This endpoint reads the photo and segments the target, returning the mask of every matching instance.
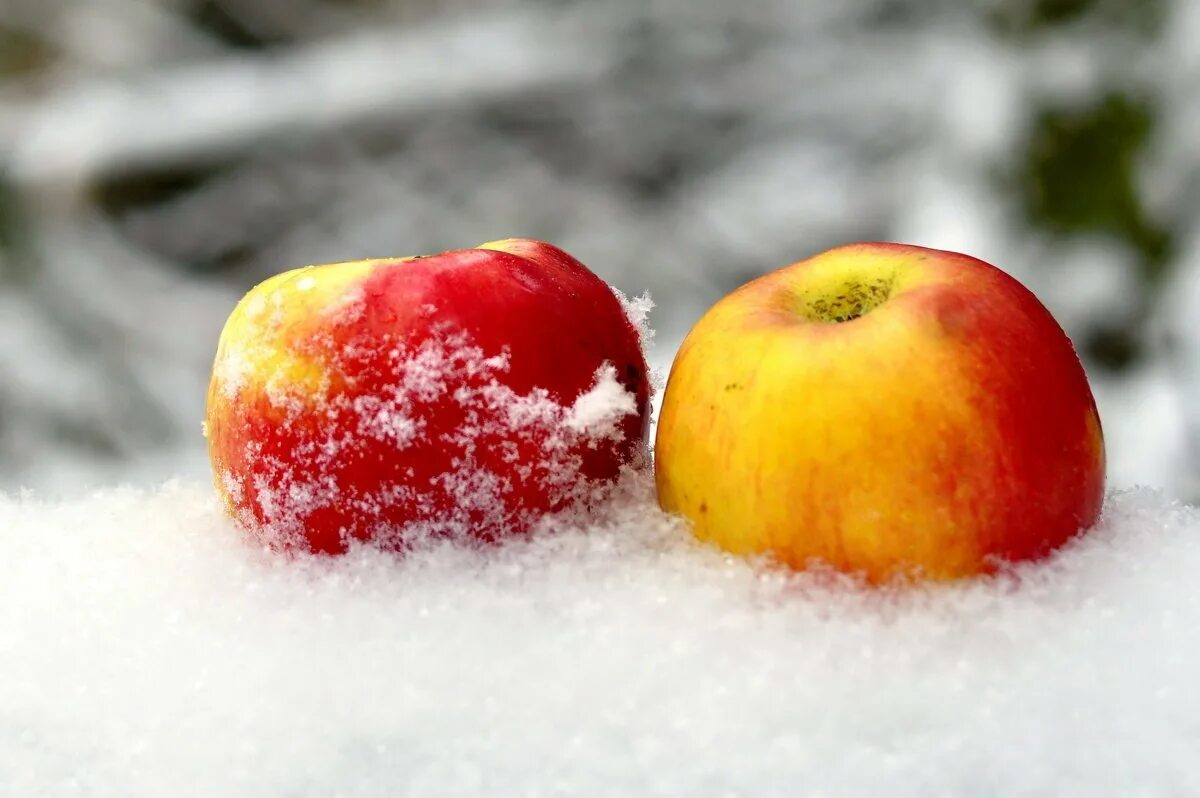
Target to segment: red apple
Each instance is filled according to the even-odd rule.
[[[358,539],[402,548],[428,536],[487,541],[527,531],[541,516],[582,502],[643,454],[648,427],[649,384],[638,333],[610,288],[571,256],[548,243],[510,239],[434,256],[313,266],[282,273],[253,289],[236,307],[221,336],[209,392],[206,427],[217,490],[238,523],[273,546],[337,553]]]
[[[1084,372],[1067,336],[1034,295],[1002,271],[966,255],[895,244],[857,244],[830,251],[761,277],[719,301],[690,331],[674,363],[664,397],[656,444],[656,478],[661,506],[689,518],[697,535],[738,553],[768,553],[799,569],[818,559],[878,582],[899,574],[948,579],[993,570],[1002,562],[1039,558],[1096,521],[1104,492],[1104,451],[1099,416]]]

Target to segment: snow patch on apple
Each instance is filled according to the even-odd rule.
[[[353,340],[340,346],[325,336],[316,348],[335,355],[323,365],[319,391],[295,380],[288,363],[265,375],[267,400],[286,415],[277,428],[245,443],[244,462],[254,464],[254,476],[226,471],[219,478],[231,496],[250,496],[261,517],[242,510],[238,520],[272,546],[291,549],[303,542],[313,515],[336,507],[350,520],[342,531],[343,541],[369,538],[388,548],[410,548],[432,539],[489,540],[535,525],[548,508],[557,511],[596,504],[610,488],[609,482],[583,476],[585,451],[622,442],[624,420],[638,412],[636,398],[619,382],[615,365],[606,362],[596,370],[591,387],[565,405],[541,387],[522,395],[506,384],[510,353],[486,353],[463,332],[444,326],[419,344]],[[369,464],[382,475],[370,490],[361,490],[362,470],[368,458],[379,457],[382,443],[400,459],[412,449],[411,467],[388,473],[387,461]],[[545,506],[527,506],[510,498],[529,489],[546,498]],[[238,392],[249,379],[243,371],[232,389],[224,382],[227,371],[217,370],[219,390]],[[440,471],[422,470],[430,461],[446,464]],[[386,523],[399,515],[403,524]]]
[[[656,305],[648,291],[631,298],[615,287],[610,285],[611,289],[618,299],[628,319],[638,333],[643,352],[651,352],[655,341],[656,331],[650,323],[650,316]],[[661,396],[666,386],[668,368],[651,366],[648,373],[652,401]]]
[[[880,593],[830,573],[789,574],[703,546],[655,506],[649,474],[631,474],[589,518],[553,517],[530,537],[479,549],[440,541],[402,557],[361,545],[339,558],[300,556],[285,559],[252,548],[217,507],[209,485],[170,484],[156,491],[110,490],[67,503],[0,495],[0,796],[242,796],[767,795],[1193,795],[1197,792],[1195,663],[1200,653],[1200,513],[1145,490],[1111,495],[1101,525],[1046,563],[1025,565],[999,577]]]
[[[241,352],[231,349],[227,349],[222,351],[214,366],[214,377],[217,381],[221,393],[228,399],[234,398],[246,385],[253,368],[252,362]]]
[[[631,298],[615,287],[610,285],[610,288],[619,301],[627,317],[638,333],[643,349],[651,344],[655,336],[655,332],[649,321],[650,314],[656,306],[648,291]]]
[[[615,366],[607,363],[597,371],[594,386],[579,396],[563,418],[567,428],[584,436],[589,446],[594,448],[600,440],[615,440],[621,433],[619,423],[626,417],[637,412],[636,398],[618,381]]]

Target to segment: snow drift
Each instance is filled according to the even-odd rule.
[[[904,590],[870,591],[827,573],[792,574],[727,556],[694,541],[680,524],[656,511],[647,477],[630,479],[599,517],[484,550],[439,543],[401,558],[363,547],[342,558],[287,558],[253,549],[222,516],[208,485],[170,484],[156,491],[114,490],[53,504],[27,497],[0,498],[0,794],[53,796],[740,795],[1174,795],[1200,792],[1194,755],[1200,735],[1200,698],[1193,673],[1200,650],[1200,514],[1143,489],[1111,496],[1101,526],[1051,560],[993,578]]]

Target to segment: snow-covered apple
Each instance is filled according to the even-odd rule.
[[[737,553],[767,553],[798,569],[818,560],[877,582],[901,575],[943,579],[992,571],[1003,562],[1040,558],[1095,522],[1104,497],[1105,459],[1100,419],[1084,371],[1066,334],[1032,293],[1003,271],[967,255],[896,244],[870,243],[841,247],[758,278],[717,302],[688,334],[673,365],[665,393],[656,442],[656,481],[662,508],[687,516],[698,536]]]
[[[426,537],[489,540],[527,531],[542,515],[584,503],[626,467],[645,460],[650,385],[637,329],[614,291],[568,253],[543,242],[512,239],[428,257],[374,260],[306,267],[277,275],[251,290],[234,310],[221,335],[208,396],[206,432],[218,492],[239,524],[272,546],[338,553],[357,539],[403,548]]]

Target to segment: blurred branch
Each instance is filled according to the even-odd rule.
[[[343,126],[366,118],[421,112],[440,105],[479,102],[546,86],[598,78],[610,65],[612,47],[601,47],[577,14],[569,26],[544,12],[435,24],[418,29],[375,32],[304,47],[279,57],[227,58],[194,67],[177,67],[124,84],[108,81],[85,81],[28,107],[0,108],[0,145],[0,170],[7,166],[17,184],[24,187],[75,186],[108,171],[184,159],[210,158],[261,137],[294,129],[308,130]]]
[[[206,0],[203,6],[210,18],[233,23],[242,35],[259,41],[272,42],[284,41],[290,42],[370,24],[370,20],[353,8],[323,0]]]

